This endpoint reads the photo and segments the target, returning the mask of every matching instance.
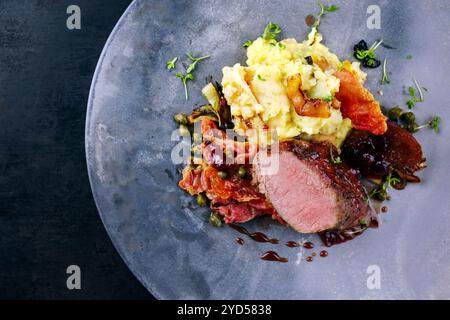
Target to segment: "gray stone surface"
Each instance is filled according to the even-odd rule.
[[[200,91],[208,74],[220,79],[222,66],[244,61],[243,42],[258,37],[268,21],[279,22],[287,37],[305,38],[309,31],[304,22],[305,15],[317,12],[316,1],[154,1],[136,0],[120,21],[106,46],[93,81],[88,111],[86,140],[88,165],[95,198],[103,221],[120,254],[137,277],[158,298],[255,299],[274,299],[353,298],[357,299],[398,298],[450,298],[449,168],[448,127],[450,98],[448,94],[450,3],[445,1],[344,1],[339,11],[326,16],[320,28],[327,45],[342,58],[351,58],[353,45],[363,38],[371,43],[380,37],[397,50],[380,49],[380,56],[388,58],[391,84],[380,87],[381,69],[370,70],[367,85],[374,92],[381,88],[385,94],[378,99],[387,107],[406,103],[405,87],[412,85],[412,78],[417,78],[428,90],[425,103],[417,104],[417,117],[424,121],[437,112],[443,119],[443,130],[438,136],[428,129],[417,134],[427,156],[430,167],[421,173],[424,183],[409,186],[404,192],[393,192],[389,213],[382,216],[383,224],[378,230],[371,230],[355,240],[329,250],[329,257],[310,264],[296,261],[298,251],[281,246],[275,248],[282,255],[290,258],[290,263],[282,264],[263,262],[257,257],[272,246],[248,242],[240,248],[234,241],[236,234],[231,228],[214,229],[207,222],[207,210],[197,209],[191,198],[177,187],[178,174],[170,159],[170,152],[175,143],[170,140],[170,134],[175,127],[171,115],[180,111],[189,112],[194,104],[203,102]],[[174,56],[181,56],[187,52],[212,54],[211,59],[200,65],[196,73],[198,80],[189,84],[191,98],[187,103],[184,99],[180,80],[165,69],[165,62]],[[320,252],[320,240],[315,236],[303,236],[287,228],[261,219],[247,224],[250,230],[265,230],[270,236],[285,240],[313,240]],[[377,2],[382,12],[382,29],[371,31],[366,28],[366,7]],[[376,264],[381,268],[381,290],[367,290],[367,267]],[[414,55],[412,60],[404,59],[408,53]]]

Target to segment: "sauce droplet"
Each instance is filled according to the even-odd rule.
[[[246,228],[232,224],[229,226],[234,229],[240,233],[246,235],[256,242],[278,244],[280,240],[274,239],[270,239],[263,233],[260,232],[250,233]]]
[[[283,257],[280,257],[276,252],[272,251],[267,251],[269,252],[265,252],[261,257],[262,260],[278,262],[280,262],[284,263],[288,262],[288,259]]]
[[[307,262],[313,262],[313,257],[312,256],[308,256],[306,259]]]
[[[388,211],[388,207],[384,206],[381,208],[381,210],[384,214],[385,213]]]
[[[328,252],[324,250],[320,252],[320,257],[327,257],[328,256]]]
[[[316,257],[317,254],[314,252],[310,255],[313,257]]]
[[[289,241],[284,244],[288,247],[293,248],[302,246],[301,245],[301,244],[297,242],[293,241]]]
[[[316,20],[316,18],[312,15],[310,14],[305,17],[305,22],[307,26],[312,27],[314,24]]]
[[[240,245],[244,245],[244,240],[243,239],[238,237],[237,239],[236,237],[236,242]]]
[[[305,242],[303,245],[304,248],[307,249],[312,249],[314,248],[314,244],[311,242]]]

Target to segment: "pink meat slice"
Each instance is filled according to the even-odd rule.
[[[305,233],[315,233],[330,230],[343,230],[359,224],[359,220],[367,216],[370,209],[361,184],[355,172],[344,164],[332,164],[329,157],[331,148],[329,144],[313,144],[305,142],[289,142],[283,144],[278,153],[259,153],[255,160],[254,166],[261,190],[284,221],[298,232]],[[278,161],[278,170],[271,174],[265,174],[264,168],[272,161]]]

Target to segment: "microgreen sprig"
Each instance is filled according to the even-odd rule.
[[[327,6],[328,5],[323,4],[319,1],[318,0],[318,4],[321,10],[318,16],[316,21],[313,26],[314,27],[318,27],[320,23],[322,15],[323,16],[329,12],[333,12],[339,10],[339,7],[336,5],[335,4]]]
[[[173,58],[173,59],[166,62],[167,68],[169,70],[174,69],[175,67],[175,65],[178,59],[178,57],[177,57]]]
[[[266,26],[262,37],[266,40],[277,40],[277,35],[281,33],[282,31],[278,24],[271,22],[269,22],[267,26]]]
[[[381,84],[386,84],[390,83],[390,81],[388,75],[386,66],[387,64],[387,60],[385,57],[383,64],[383,75],[381,80]]]
[[[175,75],[182,80],[184,88],[185,93],[185,97],[187,101],[189,99],[188,94],[187,81],[189,80],[193,80],[196,78],[190,73],[186,73],[188,74],[184,75],[180,72]]]
[[[191,55],[190,53],[186,53],[187,57],[192,61],[193,61],[188,67],[188,68],[186,71],[187,74],[192,73],[192,71],[194,71],[197,65],[197,63],[201,61],[209,58],[211,56],[209,55],[208,55],[196,58]]]
[[[437,115],[433,117],[433,118],[423,125],[419,126],[415,128],[416,130],[417,131],[428,127],[434,130],[436,134],[437,133],[441,132],[440,131],[441,117]]]
[[[378,48],[383,42],[382,38],[381,40],[374,42],[371,47],[367,50],[357,50],[356,53],[356,57],[360,60],[364,60],[365,58],[369,58],[373,60],[377,57],[375,52]]]
[[[400,178],[394,177],[393,178],[392,174],[389,174],[386,178],[382,185],[378,188],[372,191],[370,195],[370,198],[374,198],[373,197],[378,195],[378,198],[385,199],[387,198],[387,189],[389,188],[393,188],[396,184],[401,182]]]
[[[416,89],[415,91],[414,87],[408,87],[408,93],[410,97],[410,98],[406,103],[406,104],[410,110],[411,109],[415,106],[415,103],[420,102],[424,102],[424,96],[421,88],[419,84],[416,79],[413,79],[413,81],[417,89],[418,95],[416,93]]]
[[[209,55],[200,57],[197,58],[193,57],[191,53],[186,53],[186,56],[192,61],[189,65],[184,74],[180,72],[176,73],[176,77],[180,78],[182,82],[184,87],[185,95],[186,100],[188,100],[188,93],[187,82],[190,80],[195,80],[195,78],[193,74],[193,72],[196,68],[198,63],[199,62],[206,59],[210,57]],[[177,62],[178,58],[178,57],[174,58],[174,59],[167,61],[167,69],[170,70],[175,68],[175,63]]]

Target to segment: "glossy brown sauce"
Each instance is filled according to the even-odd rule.
[[[272,251],[266,251],[261,257],[262,260],[270,261],[279,262],[285,263],[288,262],[288,259],[283,257],[280,257],[276,252]]]
[[[392,121],[388,121],[388,129],[386,133],[380,136],[372,135],[364,131],[353,131],[347,139],[342,147],[342,156],[352,168],[359,170],[364,177],[384,177],[393,172],[397,173],[407,181],[414,182],[420,182],[420,179],[413,174],[425,166],[425,161],[420,144],[418,142],[411,133],[402,128]],[[397,183],[397,188],[402,189],[406,186],[406,182]]]
[[[305,242],[303,245],[304,248],[309,250],[314,248],[314,244],[311,242]]]
[[[382,213],[383,212],[384,213],[388,212],[388,207],[384,206],[381,208]]]
[[[245,228],[234,224],[230,224],[230,227],[242,234],[246,235],[247,236],[253,240],[257,242],[263,243],[267,243],[278,244],[280,240],[276,239],[272,239],[268,237],[263,233],[259,232],[251,233]]]
[[[316,257],[317,255],[314,251],[311,255],[312,257]]]
[[[307,26],[312,27],[316,21],[316,18],[312,15],[310,14],[305,17],[305,22]]]
[[[327,257],[328,256],[328,252],[324,250],[320,252],[320,257]]]
[[[312,256],[308,256],[306,259],[307,262],[313,262],[313,260],[314,260]]]
[[[240,245],[244,245],[245,241],[241,238],[237,237],[239,238],[236,238],[236,242]]]
[[[297,242],[293,241],[289,241],[285,243],[286,246],[292,248],[301,247],[301,244]]]

